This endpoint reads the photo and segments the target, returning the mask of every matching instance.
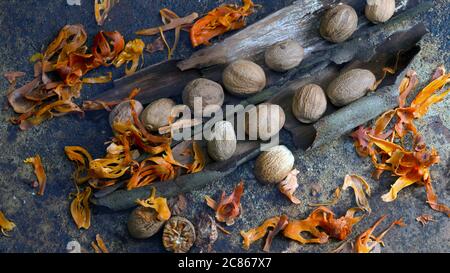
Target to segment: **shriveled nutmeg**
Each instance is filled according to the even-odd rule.
[[[326,110],[327,105],[327,101],[325,93],[321,87],[315,84],[307,84],[295,92],[293,99],[292,106],[292,110],[295,117],[300,121],[304,123],[311,123],[316,121],[323,115]]]
[[[265,52],[265,62],[268,67],[275,71],[282,72],[289,70],[299,65],[303,59],[304,55],[304,50],[302,46],[297,42],[293,40],[284,40],[273,45],[268,48]]]
[[[342,73],[330,83],[326,91],[328,97],[333,105],[338,106],[343,106],[348,104],[364,96],[374,85],[376,81],[375,75],[371,71],[364,69],[353,69]]]
[[[251,61],[245,60],[237,60],[227,66],[224,70],[222,76],[222,80],[226,90],[233,94],[237,96],[248,96],[256,93],[261,91],[265,87],[266,83],[266,78],[264,70],[260,66],[255,63]]]
[[[109,122],[111,127],[113,127],[113,124],[117,122],[123,123],[127,123],[129,121],[133,123],[133,119],[131,111],[130,102],[131,101],[123,101],[114,107],[112,111],[110,112],[109,117]],[[142,104],[138,101],[133,99],[134,103],[134,109],[137,115],[138,115],[142,112],[143,108]]]
[[[262,152],[257,159],[255,164],[254,171],[256,178],[260,181],[266,183],[278,183],[282,181],[289,173],[292,169],[294,165],[294,157],[292,153],[286,146],[282,145],[278,145],[270,148],[266,151]]]
[[[262,103],[253,108],[246,112],[245,123],[245,131],[248,136],[253,140],[257,138],[264,141],[268,140],[273,136],[277,134],[283,127],[285,122],[285,114],[283,110],[279,105],[268,103]]]
[[[221,85],[211,80],[203,78],[198,78],[188,83],[184,89],[182,97],[183,99],[183,103],[190,107],[191,110],[198,116],[209,116],[220,109],[223,103],[224,99],[224,94],[223,89]],[[201,108],[198,109],[194,107],[194,103],[196,98],[201,98]]]
[[[228,159],[233,156],[236,149],[237,142],[236,137],[233,126],[230,121],[217,121],[212,130],[212,139],[207,142],[208,153],[213,160],[218,161],[223,161]]]
[[[147,129],[151,131],[157,131],[161,127],[169,125],[169,120],[171,113],[172,108],[175,106],[175,102],[173,100],[166,98],[161,98],[149,104],[143,111],[140,116],[140,120]]]
[[[365,7],[365,14],[367,18],[367,19],[376,24],[385,22],[389,20],[393,15],[395,11],[395,0],[367,0],[367,3]]]
[[[183,217],[179,216],[174,216],[167,221],[164,227],[163,234],[163,244],[166,250],[177,253],[184,253],[188,252],[193,245],[196,239],[195,229],[192,223],[187,219]]]
[[[145,239],[150,237],[157,233],[160,230],[164,223],[164,221],[160,221],[157,217],[157,212],[152,208],[148,208],[140,206],[138,208],[134,209],[131,213],[129,217],[127,226],[129,232],[131,236],[137,239]]]
[[[320,27],[320,33],[323,38],[329,41],[336,43],[340,43],[348,39],[354,32],[357,29],[358,17],[355,10],[351,6],[344,4],[340,4],[328,10],[327,10],[321,20]]]

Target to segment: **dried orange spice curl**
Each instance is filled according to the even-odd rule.
[[[245,26],[245,18],[253,13],[254,3],[250,0],[243,0],[243,6],[231,5],[223,5],[216,8],[211,11],[205,16],[195,22],[190,31],[190,37],[193,48],[203,44],[208,45],[210,44],[209,40],[226,32],[242,28]]]
[[[211,208],[216,211],[216,219],[220,222],[224,222],[228,225],[233,225],[236,219],[241,213],[240,201],[244,190],[244,183],[242,180],[235,188],[233,192],[229,197],[225,197],[225,192],[222,193],[220,200],[218,203],[208,196],[205,196],[206,204]]]
[[[412,121],[425,115],[431,105],[440,101],[449,93],[450,89],[441,92],[450,81],[450,73],[445,74],[445,68],[442,66],[437,69],[432,78],[432,82],[419,92],[410,105],[406,106],[406,99],[418,83],[417,74],[413,71],[408,71],[405,77],[400,84],[399,107],[393,110],[389,110],[378,118],[373,127],[360,127],[351,135],[355,140],[354,144],[359,156],[370,156],[376,169],[374,175],[377,179],[385,171],[389,171],[398,178],[391,188],[389,192],[382,196],[383,201],[388,202],[395,200],[399,191],[413,184],[425,185],[427,196],[427,202],[433,210],[444,212],[450,217],[450,208],[438,203],[436,195],[433,190],[429,167],[439,162],[439,157],[437,151],[433,149],[429,149]],[[412,136],[413,144],[410,149],[404,147],[404,137],[409,134]],[[391,123],[393,128],[389,128]]]

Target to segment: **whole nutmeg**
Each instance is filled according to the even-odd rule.
[[[265,52],[265,62],[268,67],[275,71],[282,72],[289,70],[299,65],[303,59],[304,55],[304,50],[302,46],[297,42],[293,40],[286,40],[277,43],[269,47]]]
[[[124,123],[131,121],[133,124],[133,119],[131,111],[130,102],[131,101],[123,101],[114,107],[112,111],[110,112],[109,117],[109,122],[111,127],[113,127],[113,124],[117,122]],[[142,104],[138,101],[133,99],[134,103],[134,109],[137,115],[138,115],[142,112],[143,108]]]
[[[372,22],[376,24],[385,22],[389,20],[393,15],[395,11],[395,0],[367,0],[367,3],[365,7],[365,14],[367,18],[368,19]]]
[[[173,100],[166,98],[161,98],[149,104],[143,111],[140,116],[140,120],[147,129],[151,131],[157,131],[161,127],[169,125],[169,120],[171,113],[171,111],[175,105],[175,103]]]
[[[212,139],[207,142],[208,153],[213,160],[218,161],[223,161],[228,159],[233,156],[236,149],[237,142],[236,137],[233,126],[229,121],[217,121],[212,130]]]
[[[238,96],[246,96],[254,94],[261,91],[265,87],[266,83],[266,78],[264,70],[260,66],[253,62],[246,60],[237,60],[227,66],[224,70],[222,76],[223,83],[226,89],[231,93]]]
[[[335,43],[339,43],[344,41],[348,39],[354,32],[357,29],[358,17],[355,10],[351,6],[344,4],[340,4],[326,11],[320,22],[320,33],[323,38],[327,40]]]
[[[279,145],[270,148],[266,151],[262,152],[257,159],[255,164],[254,171],[256,178],[260,181],[266,183],[278,183],[282,181],[289,173],[292,169],[294,165],[294,156],[288,148],[283,145]]]
[[[224,99],[224,94],[223,89],[221,85],[211,80],[203,78],[198,78],[188,83],[185,87],[182,95],[183,103],[190,107],[191,110],[193,110],[194,114],[198,116],[209,116],[220,109],[223,103]],[[199,106],[201,107],[194,107],[196,98],[201,100]]]
[[[179,216],[174,216],[167,221],[164,227],[163,234],[163,244],[167,251],[171,251],[177,253],[184,253],[188,252],[193,245],[196,239],[195,229],[192,223],[187,219],[183,217]]]
[[[283,110],[279,105],[268,103],[262,103],[257,106],[252,108],[246,112],[245,125],[245,133],[249,136],[251,140],[258,138],[264,141],[268,140],[279,132],[284,125],[285,121],[285,114]]]
[[[300,121],[304,123],[311,123],[316,121],[323,115],[326,110],[327,102],[325,93],[321,87],[315,84],[307,84],[296,91],[293,98],[292,109],[294,116]]]
[[[157,212],[152,208],[148,208],[140,206],[132,211],[129,217],[127,225],[129,233],[133,237],[137,239],[145,239],[150,237],[157,233],[162,227],[165,222],[158,220],[157,216]]]
[[[360,98],[366,94],[368,90],[372,88],[376,80],[375,76],[371,71],[363,69],[353,69],[342,73],[330,83],[326,91],[327,94],[332,104],[336,106],[343,106],[348,104]]]

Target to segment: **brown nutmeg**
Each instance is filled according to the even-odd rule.
[[[273,45],[268,48],[265,52],[265,62],[268,67],[275,71],[282,72],[289,70],[299,65],[303,59],[304,55],[304,50],[302,46],[297,42],[293,40],[284,40]]]
[[[365,14],[367,18],[367,19],[376,24],[385,22],[389,20],[393,15],[395,11],[395,0],[367,0],[367,3],[365,7]]]
[[[163,244],[167,251],[171,251],[177,253],[184,253],[188,252],[193,245],[196,239],[195,229],[192,223],[187,219],[183,217],[179,216],[174,216],[167,221],[164,227],[163,234]]]
[[[224,99],[224,94],[223,89],[221,85],[211,80],[203,78],[198,78],[190,82],[185,86],[182,97],[185,105],[189,106],[191,110],[193,110],[195,115],[202,116],[209,116],[220,109],[223,103]],[[201,108],[197,110],[194,106],[196,98],[201,98]]]
[[[161,98],[149,104],[143,111],[140,116],[140,120],[147,129],[151,131],[157,131],[161,127],[169,125],[169,119],[171,115],[172,108],[175,106],[175,102],[173,100],[166,98]]]
[[[283,110],[279,105],[268,103],[262,103],[253,108],[246,112],[245,123],[245,133],[249,136],[251,140],[260,139],[264,141],[268,140],[275,135],[281,130],[284,125],[285,121],[285,114]]]
[[[109,122],[111,127],[113,127],[113,124],[117,122],[125,123],[129,121],[133,123],[133,119],[131,111],[130,102],[131,101],[123,101],[114,107],[112,111],[110,112],[109,117]],[[134,109],[138,116],[139,116],[143,109],[142,105],[139,101],[133,100],[134,102]]]
[[[256,93],[261,91],[265,87],[266,83],[266,78],[264,70],[260,66],[253,62],[246,60],[237,60],[227,66],[224,70],[222,76],[222,80],[226,90],[233,94],[237,96],[248,96]]]
[[[304,123],[311,123],[316,121],[323,115],[326,110],[327,106],[327,102],[325,93],[321,87],[315,84],[307,84],[296,91],[293,98],[292,109],[294,116],[300,121]]]
[[[329,41],[336,43],[340,43],[348,39],[354,32],[357,29],[358,17],[355,10],[351,6],[344,4],[340,4],[328,10],[327,10],[321,20],[320,27],[320,33],[323,38]]]
[[[293,168],[295,159],[292,153],[286,146],[282,145],[278,145],[270,148],[266,151],[262,152],[257,159],[255,164],[254,171],[256,178],[260,181],[266,183],[278,183],[282,181],[289,173]]]
[[[208,155],[216,161],[223,161],[228,159],[232,157],[236,149],[237,142],[236,137],[233,126],[230,121],[220,121],[216,122],[212,131],[212,139],[207,142]]]
[[[137,239],[145,239],[150,237],[157,233],[161,228],[165,222],[159,220],[157,217],[157,212],[152,208],[148,208],[140,206],[132,211],[129,217],[127,226],[129,232],[131,236]]]
[[[366,94],[374,85],[376,81],[374,74],[370,71],[365,69],[353,69],[342,73],[330,83],[328,87],[326,92],[332,104],[336,106],[343,106],[348,104],[360,98]]]

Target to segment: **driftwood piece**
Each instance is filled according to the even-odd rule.
[[[178,63],[178,67],[182,70],[205,67],[220,64],[225,64],[240,58],[257,60],[267,47],[279,41],[290,39],[297,40],[305,49],[305,55],[306,57],[314,52],[333,47],[334,45],[324,41],[320,36],[318,30],[320,19],[324,11],[333,5],[343,2],[348,4],[354,8],[360,16],[358,19],[358,29],[361,30],[370,25],[367,20],[363,15],[363,11],[366,1],[354,0],[341,1],[337,0],[300,0],[284,8],[249,26],[224,40],[220,43],[202,49],[196,52],[189,58]],[[415,6],[419,1],[414,1],[410,0],[397,3],[397,12],[405,8]]]

